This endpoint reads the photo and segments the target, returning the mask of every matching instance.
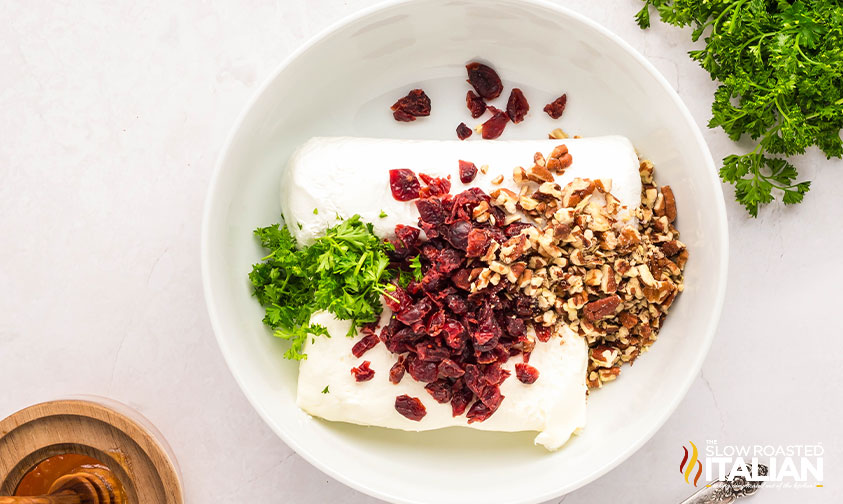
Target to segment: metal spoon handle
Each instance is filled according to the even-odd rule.
[[[731,487],[726,481],[716,481],[701,489],[685,500],[680,504],[728,504],[734,502],[737,498],[734,492],[732,492]]]
[[[729,480],[718,480],[710,483],[679,504],[729,504],[735,502],[738,498],[750,496],[758,491],[763,483],[763,481],[748,480],[742,476],[737,476]],[[758,464],[756,471],[759,476],[766,476],[768,473],[768,468],[762,464]],[[746,466],[748,473],[750,468]]]

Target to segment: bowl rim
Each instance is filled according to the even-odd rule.
[[[584,487],[615,468],[636,452],[659,431],[684,399],[700,372],[718,327],[725,299],[729,257],[729,240],[725,201],[711,153],[699,127],[682,99],[656,67],[624,39],[596,21],[568,7],[553,3],[549,0],[506,0],[515,3],[520,3],[526,8],[540,7],[567,16],[604,36],[631,57],[649,73],[668,95],[686,123],[690,124],[692,134],[704,157],[703,161],[708,169],[708,181],[715,195],[715,206],[707,210],[721,223],[720,246],[718,252],[720,268],[715,280],[718,286],[701,349],[694,360],[676,393],[649,428],[624,450],[607,463],[578,480],[560,486],[554,490],[520,500],[517,504],[537,504]],[[332,23],[314,35],[288,55],[265,79],[247,101],[230,130],[216,159],[203,207],[200,246],[201,275],[205,302],[214,335],[230,373],[249,402],[262,419],[281,440],[317,469],[348,486],[373,497],[392,502],[407,504],[424,504],[420,500],[387,493],[365,485],[323,464],[273,420],[256,396],[246,385],[240,373],[235,369],[227,342],[220,336],[223,330],[215,306],[210,267],[210,244],[211,214],[219,187],[225,160],[237,135],[246,119],[265,92],[293,61],[338,30],[382,10],[414,2],[416,0],[385,0],[358,10]],[[426,0],[443,2],[447,0]]]

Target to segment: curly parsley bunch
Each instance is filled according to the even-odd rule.
[[[394,291],[393,279],[403,286],[412,279],[412,273],[390,268],[388,252],[395,247],[374,235],[372,224],[362,222],[358,214],[329,229],[312,244],[299,248],[288,227],[276,224],[254,230],[263,247],[272,252],[254,265],[249,277],[256,297],[265,309],[264,323],[274,329],[274,336],[291,341],[291,346],[285,354],[285,358],[299,360],[306,357],[302,350],[308,335],[329,336],[325,327],[310,323],[311,314],[320,310],[327,310],[338,318],[352,321],[348,336],[355,335],[358,327],[378,320],[382,310],[380,297]]]
[[[810,187],[809,181],[797,182],[798,172],[794,165],[781,157],[804,153],[808,147],[817,146],[829,158],[843,155],[840,132],[843,127],[843,2],[836,0],[644,0],[645,5],[635,18],[642,29],[650,26],[650,5],[654,6],[664,22],[677,26],[693,26],[692,40],[697,42],[704,34],[705,48],[688,53],[721,84],[715,93],[709,128],[720,127],[735,141],[745,134],[758,141],[755,149],[747,154],[726,156],[719,172],[723,180],[735,185],[736,198],[752,216],[757,216],[758,206],[773,201],[775,189],[785,204],[799,203]]]

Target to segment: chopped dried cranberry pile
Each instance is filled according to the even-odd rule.
[[[453,416],[466,413],[469,423],[485,420],[497,410],[504,398],[500,392],[500,384],[511,374],[500,366],[510,358],[529,349],[526,321],[530,320],[536,309],[533,299],[509,289],[506,279],[472,294],[470,277],[473,268],[481,265],[477,259],[485,253],[492,240],[502,242],[521,231],[523,223],[504,225],[505,217],[502,209],[492,206],[490,212],[496,216],[495,225],[472,221],[472,210],[481,203],[489,204],[489,196],[476,187],[455,195],[440,193],[442,180],[421,175],[427,188],[438,188],[415,202],[420,215],[419,228],[402,225],[396,226],[391,259],[396,266],[409,270],[412,259],[419,258],[422,276],[421,281],[411,281],[405,289],[398,286],[383,299],[394,315],[379,336],[387,349],[399,357],[389,372],[390,381],[399,383],[407,372],[412,379],[428,384],[424,387],[437,402],[451,404]],[[396,409],[407,418],[418,419],[424,415],[424,407],[413,398],[402,396],[396,400]],[[526,364],[518,370],[518,379],[525,383],[533,383],[539,373]],[[355,347],[365,352],[370,346],[368,334]],[[420,240],[422,229],[428,241]]]

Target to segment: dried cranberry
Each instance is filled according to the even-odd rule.
[[[437,380],[426,385],[425,388],[438,403],[443,404],[449,402],[452,397],[451,386],[449,382],[445,380]]]
[[[497,357],[497,362],[504,363],[508,361],[510,356],[508,349],[502,344],[498,344],[493,350],[493,352]]]
[[[465,365],[465,373],[463,377],[466,386],[475,394],[479,396],[482,391],[487,385],[480,369],[477,365],[471,364]]]
[[[468,81],[474,88],[479,96],[486,100],[490,100],[498,97],[504,89],[500,78],[494,69],[484,64],[477,62],[473,62],[466,65],[468,76]]]
[[[420,184],[416,176],[412,170],[403,169],[393,169],[389,171],[390,179],[390,185],[393,197],[399,201],[408,201],[419,197]]]
[[[436,225],[443,224],[447,216],[447,215],[441,203],[438,199],[431,198],[417,200],[415,203],[420,216],[421,221]]]
[[[370,380],[374,377],[375,371],[370,368],[370,361],[364,361],[360,366],[351,369],[351,373],[354,375],[356,382],[362,382]]]
[[[506,110],[508,116],[513,123],[519,123],[522,121],[529,110],[529,105],[522,91],[518,88],[513,88],[507,103]]]
[[[471,424],[471,423],[483,421],[490,417],[494,412],[492,409],[487,406],[481,401],[477,399],[474,403],[469,410],[466,415],[468,419],[468,423]]]
[[[408,307],[404,310],[397,313],[395,318],[404,324],[411,326],[417,322],[421,321],[427,314],[431,308],[429,301],[425,298]]]
[[[407,307],[411,302],[410,298],[402,288],[396,284],[392,284],[394,290],[386,293],[389,295],[384,295],[383,298],[384,302],[388,308],[394,312],[397,312]]]
[[[456,250],[450,247],[442,250],[438,257],[437,264],[437,270],[443,274],[447,275],[461,266],[463,259],[462,255]]]
[[[442,283],[445,278],[446,277],[434,269],[428,269],[424,275],[422,279],[422,289],[428,292],[433,292],[437,290],[442,287]]]
[[[490,364],[495,362],[498,360],[498,356],[492,351],[491,350],[487,351],[481,351],[475,353],[475,359],[478,364]]]
[[[426,383],[434,381],[437,377],[438,373],[438,367],[436,362],[425,361],[417,357],[411,355],[407,360],[407,370],[413,379],[417,381]]]
[[[468,235],[472,227],[468,220],[458,220],[449,226],[446,238],[451,245],[456,248],[462,250],[466,249],[468,242]]]
[[[463,270],[458,270],[451,276],[451,280],[455,286],[466,291],[470,290],[470,271],[467,269],[461,269]]]
[[[398,100],[391,108],[395,120],[403,122],[413,121],[418,117],[429,116],[431,109],[431,102],[428,96],[420,89],[413,89],[404,97]]]
[[[537,304],[534,298],[528,296],[522,295],[515,298],[515,305],[514,310],[516,314],[520,317],[529,317],[532,315]]]
[[[415,346],[418,359],[426,361],[439,363],[450,355],[450,350],[432,342],[432,340],[428,340],[416,344]]]
[[[444,195],[450,193],[451,182],[446,178],[441,178],[433,177],[422,173],[418,175],[427,186],[421,189],[419,194],[421,198],[426,198]]]
[[[466,104],[471,114],[472,118],[479,118],[486,110],[486,104],[482,98],[476,94],[472,90],[468,90],[466,97]]]
[[[491,331],[481,330],[472,333],[472,339],[476,347],[486,345],[488,342],[496,337],[495,333]]]
[[[428,335],[432,337],[438,336],[441,332],[443,328],[445,321],[445,314],[443,310],[439,310],[433,314],[428,321],[426,330]]]
[[[510,376],[510,372],[502,368],[498,362],[487,366],[483,370],[484,378],[489,385],[500,385],[504,380]]]
[[[446,298],[447,307],[456,315],[460,315],[466,312],[468,308],[466,302],[458,295],[451,295]]]
[[[501,394],[498,386],[496,385],[485,387],[479,395],[479,399],[493,411],[497,410],[504,398]]]
[[[517,235],[524,229],[528,228],[532,226],[532,224],[525,222],[520,221],[516,221],[508,225],[504,230],[507,237],[512,237]]]
[[[398,384],[404,376],[405,372],[405,362],[406,358],[403,354],[391,368],[389,372],[389,378],[390,382],[394,384]]]
[[[493,116],[482,124],[481,135],[483,139],[496,139],[502,134],[509,119],[508,115],[504,112],[496,109]]]
[[[537,338],[542,342],[546,342],[550,340],[551,334],[551,328],[546,326],[535,326],[535,330]]]
[[[473,398],[473,392],[463,385],[458,388],[455,386],[458,384],[462,384],[458,380],[452,390],[452,400],[451,398],[452,413],[453,417],[463,414]]]
[[[405,394],[396,397],[395,404],[395,409],[402,415],[410,420],[419,421],[426,415],[426,409],[423,404],[418,398],[414,398]]]
[[[464,326],[458,321],[449,318],[445,323],[443,329],[445,336],[445,341],[448,346],[456,350],[462,349],[466,343],[466,332]]]
[[[365,336],[354,345],[352,349],[352,353],[355,357],[359,358],[378,343],[379,339],[376,335],[372,333]]]
[[[463,121],[457,126],[456,131],[457,135],[460,140],[464,140],[468,138],[473,134],[473,130],[467,126]]]
[[[537,380],[539,376],[539,372],[536,368],[525,363],[515,363],[516,378],[523,383],[528,384],[532,384]]]
[[[515,317],[507,317],[505,320],[505,326],[507,334],[516,338],[520,338],[526,334],[526,326],[523,319]]]
[[[470,162],[459,160],[459,175],[460,181],[464,184],[468,184],[473,181],[477,174],[478,170],[475,164]]]
[[[567,96],[568,95],[564,94],[552,102],[546,105],[543,110],[553,119],[558,119],[564,112],[567,100]]]
[[[466,257],[480,257],[484,255],[488,248],[491,240],[487,230],[480,228],[474,228],[469,233],[467,238],[466,253]]]
[[[450,359],[446,358],[439,364],[438,371],[441,376],[448,378],[458,378],[464,375],[464,370],[457,363]]]

